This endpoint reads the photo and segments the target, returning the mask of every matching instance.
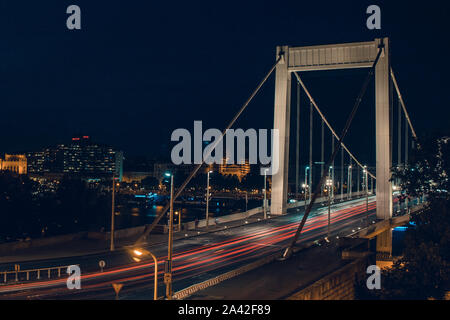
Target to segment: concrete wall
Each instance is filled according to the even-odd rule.
[[[360,277],[365,276],[365,272],[367,264],[367,258],[362,258],[354,261],[321,279],[315,282],[309,286],[291,295],[287,300],[353,300],[355,297],[355,287],[356,279],[360,279]]]

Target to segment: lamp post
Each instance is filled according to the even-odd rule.
[[[264,219],[267,219],[267,183],[266,185],[267,179],[267,173],[268,169],[266,168],[264,171],[264,200],[263,207]]]
[[[167,270],[164,276],[164,281],[166,285],[166,298],[171,301],[172,297],[172,264],[173,242],[173,174],[168,172],[164,174],[166,177],[170,177],[171,184],[170,191],[170,205],[169,224],[168,249],[167,266]]]
[[[305,168],[305,186],[306,184],[305,191],[305,211],[306,209],[306,196],[309,188],[308,179],[308,170],[310,170],[310,168],[311,167],[307,166]]]
[[[141,257],[145,255],[149,255],[153,258],[154,262],[154,300],[158,300],[158,263],[157,259],[154,254],[147,250],[139,248],[140,249],[134,249],[132,252],[133,258],[136,262],[140,262],[141,261]]]
[[[351,199],[352,193],[352,167],[350,164],[348,167],[348,188],[347,192],[348,194],[348,198]]]
[[[303,182],[302,187],[304,190],[304,208],[306,212],[306,203],[307,189],[307,185],[308,184],[304,183]]]
[[[334,202],[334,168],[335,167],[331,166],[329,167],[329,171],[328,175],[331,182],[331,191],[330,189],[331,194],[331,198]]]
[[[329,177],[326,182],[328,197],[328,221],[327,236],[329,239],[330,235],[330,231],[331,217],[331,207],[330,209],[331,203],[331,193],[332,181]]]
[[[175,211],[175,215],[177,216],[178,220],[178,231],[181,231],[181,210],[179,211]]]
[[[206,228],[208,228],[209,224],[209,200],[210,196],[209,191],[210,187],[209,185],[210,173],[212,173],[212,171],[208,171],[207,174],[207,179],[206,202]]]
[[[368,202],[369,204],[368,197],[368,173],[367,166],[364,166],[363,172],[364,174],[366,197],[366,203],[367,221],[367,226],[369,226],[369,211]]]
[[[115,175],[113,172],[112,185],[112,202],[111,217],[111,221],[110,240],[110,251],[114,251],[115,249],[114,241],[115,225]]]
[[[247,215],[248,207],[248,191],[245,191],[245,211]]]

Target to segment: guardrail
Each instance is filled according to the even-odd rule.
[[[0,279],[1,283],[6,284],[10,282],[14,282],[34,280],[39,280],[44,278],[49,279],[57,277],[57,278],[61,278],[61,270],[67,270],[68,266],[62,266],[43,268],[36,269],[20,270],[20,265],[16,264],[14,271],[0,271]]]

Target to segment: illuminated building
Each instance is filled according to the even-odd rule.
[[[224,159],[223,164],[219,164],[219,173],[223,175],[236,175],[240,182],[244,176],[245,177],[250,171],[250,165],[247,159],[244,164],[227,164],[227,159]]]
[[[13,155],[5,154],[5,156],[4,160],[0,158],[0,171],[10,171],[19,174],[27,174],[27,159],[25,155]]]
[[[46,148],[37,152],[32,152],[28,154],[29,159],[28,170],[30,173],[43,174],[53,174],[55,173],[77,175],[89,178],[94,178],[111,177],[113,173],[121,182],[123,171],[123,152],[116,150],[110,146],[98,144],[91,141],[89,136],[77,136],[72,138],[71,142],[67,144],[62,144],[52,147]]]
[[[149,177],[153,177],[153,172],[143,172],[129,171],[125,171],[123,174],[123,179],[122,181],[126,183],[140,182],[145,179]]]

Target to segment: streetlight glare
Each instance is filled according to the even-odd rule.
[[[136,249],[133,251],[135,255],[139,256],[143,255],[143,252],[137,249]]]

